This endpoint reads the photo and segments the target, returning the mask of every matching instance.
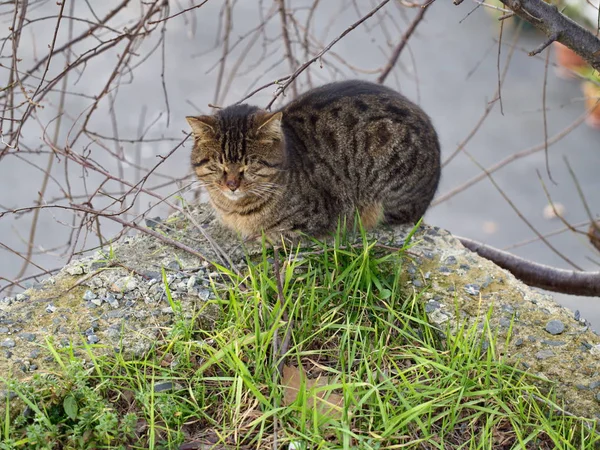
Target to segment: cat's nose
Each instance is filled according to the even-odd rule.
[[[226,180],[225,185],[232,191],[234,191],[239,188],[240,184],[240,180],[238,179],[228,179],[230,180]]]

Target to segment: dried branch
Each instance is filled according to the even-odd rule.
[[[385,80],[395,65],[408,41],[416,29],[418,25],[422,20],[428,7],[433,2],[429,1],[424,5],[420,7],[418,12],[401,38],[400,41],[394,50],[390,59],[384,68],[382,74],[377,78],[377,82],[381,84],[385,82]]]

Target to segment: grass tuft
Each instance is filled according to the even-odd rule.
[[[393,252],[369,241],[361,229],[361,245],[352,244],[341,230],[332,244],[318,243],[310,253],[264,251],[258,261],[250,262],[244,276],[228,274],[234,282],[226,288],[214,288],[221,315],[214,329],[200,329],[197,320],[185,318],[167,288],[167,297],[177,319],[167,335],[141,360],[126,360],[118,353],[108,357],[95,357],[90,346],[59,348],[47,343],[59,366],[57,373],[35,376],[26,383],[3,379],[4,387],[25,406],[17,411],[14,402],[6,400],[6,414],[0,419],[1,449],[143,449],[216,448],[390,449],[395,448],[446,449],[571,449],[596,448],[600,442],[592,421],[562,414],[554,398],[540,393],[533,377],[504,363],[497,351],[497,337],[489,326],[462,323],[453,337],[428,322],[420,292],[407,289],[402,281],[406,248]],[[281,378],[277,369],[285,357],[286,371],[298,374],[292,384]],[[278,349],[289,328],[290,340],[284,355],[273,351],[274,343]],[[274,268],[274,257],[280,258],[277,272]]]

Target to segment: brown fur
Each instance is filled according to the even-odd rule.
[[[382,86],[360,81],[349,81],[329,84],[308,92],[273,114],[248,105],[235,105],[219,111],[213,116],[187,117],[195,139],[191,161],[197,175],[210,194],[210,200],[222,222],[245,237],[257,237],[264,231],[270,239],[277,239],[281,235],[293,239],[302,233],[320,237],[336,229],[339,218],[353,218],[358,209],[363,226],[371,229],[381,222],[394,223],[415,222],[424,214],[436,190],[440,175],[440,151],[437,135],[428,117],[421,109],[397,92]]]

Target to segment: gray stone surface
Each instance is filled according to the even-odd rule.
[[[564,324],[561,320],[557,319],[554,319],[549,321],[546,325],[546,331],[551,334],[554,335],[558,335],[563,333],[565,329],[565,325]]]
[[[247,254],[251,257],[262,252],[257,243],[243,247],[236,237],[216,223],[208,206],[200,205],[193,210],[194,222],[177,214],[153,225],[160,233],[195,250],[192,254],[145,234],[125,238],[113,244],[111,258],[101,252],[74,262],[36,288],[23,293],[20,301],[5,298],[0,301],[0,373],[19,378],[31,376],[30,371],[44,372],[53,370],[53,361],[43,343],[49,338],[55,347],[91,343],[98,354],[117,351],[128,357],[143,355],[168,329],[177,315],[196,319],[198,328],[211,329],[220,312],[219,307],[207,301],[213,297],[211,286],[215,281],[224,285],[230,281],[216,271],[209,260],[227,266],[232,264],[243,273]],[[552,298],[524,285],[507,272],[466,249],[449,233],[436,227],[422,226],[414,235],[403,273],[406,292],[419,292],[430,322],[445,333],[454,334],[472,323],[482,332],[489,327],[498,338],[495,350],[497,357],[536,376],[541,389],[548,389],[550,385],[569,412],[589,417],[600,415],[600,404],[596,398],[597,388],[591,389],[600,377],[600,337],[593,333],[584,319],[556,303]],[[372,231],[370,238],[386,246],[401,247],[411,230],[409,226]],[[169,304],[163,283],[163,269],[172,297],[181,305],[181,311],[175,312]],[[32,342],[23,336],[36,336]],[[30,361],[35,350],[35,365]]]

